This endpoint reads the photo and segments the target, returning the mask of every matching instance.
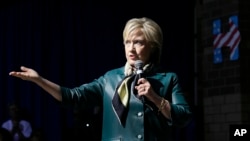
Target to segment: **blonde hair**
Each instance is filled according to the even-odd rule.
[[[152,46],[153,50],[153,51],[150,57],[150,61],[155,64],[161,63],[160,62],[161,53],[162,49],[163,37],[162,31],[160,27],[156,22],[151,19],[146,17],[141,17],[143,18],[133,18],[128,21],[127,22],[123,31],[123,40],[125,41],[131,33],[135,30],[140,29],[143,33],[145,37],[147,44],[148,42],[151,48]]]

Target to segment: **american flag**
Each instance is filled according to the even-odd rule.
[[[221,33],[221,22],[219,19],[214,21],[213,24],[213,31],[214,39],[213,43],[214,51],[214,63],[220,63],[223,61],[222,58],[221,48],[226,46],[230,48],[230,60],[237,60],[239,57],[239,44],[241,39],[239,30],[238,29],[238,17],[234,15],[229,18],[229,27],[230,27],[229,31],[225,33]]]

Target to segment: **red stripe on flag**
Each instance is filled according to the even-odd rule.
[[[227,40],[223,45],[224,46],[229,46],[229,44],[233,37],[238,31],[239,30],[235,27],[237,26],[234,26],[231,22],[230,27],[230,31],[232,32],[229,32],[230,34],[229,38]],[[234,31],[231,31],[232,30]]]
[[[214,44],[214,48],[220,48],[218,46],[221,41],[221,39],[223,39],[225,35],[224,33],[221,33],[215,36],[215,38],[214,41],[216,41]],[[217,40],[217,41],[216,40]]]
[[[241,37],[239,36],[241,35],[237,36],[237,38],[234,43],[230,49],[230,53],[232,53],[235,48],[236,46],[237,48],[238,42],[239,44]]]

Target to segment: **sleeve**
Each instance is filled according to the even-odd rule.
[[[62,97],[62,104],[63,106],[79,108],[83,108],[87,106],[99,104],[102,102],[103,89],[103,85],[105,80],[104,77],[100,77],[99,79],[95,79],[95,80],[89,83],[81,85],[82,86],[76,87],[71,89],[66,87],[61,87]]]
[[[170,102],[171,108],[171,113],[172,121],[170,122],[170,126],[172,123],[172,125],[181,127],[185,126],[191,121],[192,117],[192,113],[189,105],[186,100],[184,96],[184,94],[182,90],[178,81],[178,76],[175,74],[174,73],[172,78],[171,76],[171,84],[172,90],[171,99],[172,101]]]

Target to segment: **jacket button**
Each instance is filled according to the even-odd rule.
[[[138,112],[138,114],[137,114],[139,117],[143,115],[143,113],[142,112]]]
[[[142,138],[142,135],[138,134],[140,135],[137,135],[137,138],[140,139]]]

